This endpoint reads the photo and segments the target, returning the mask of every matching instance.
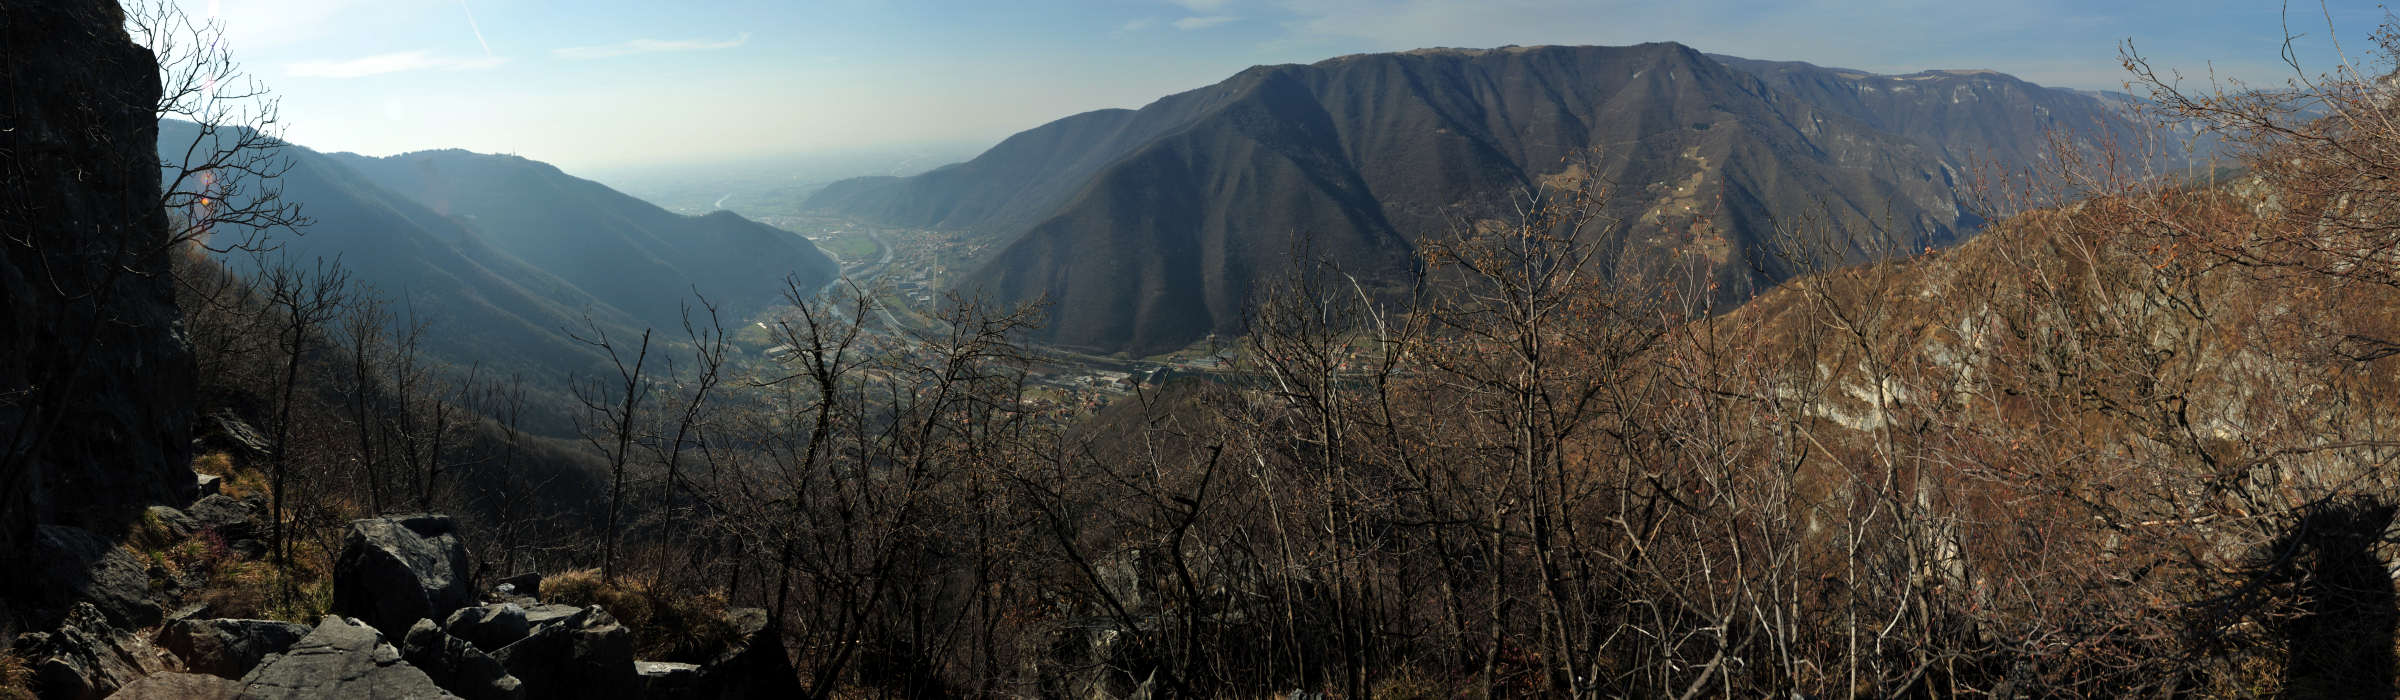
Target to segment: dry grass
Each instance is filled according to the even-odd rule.
[[[226,496],[239,499],[252,495],[266,482],[263,474],[256,470],[239,466],[227,452],[217,451],[194,457],[191,467],[195,473],[220,477],[219,490]]]
[[[215,570],[205,587],[194,597],[209,606],[210,614],[214,616],[279,620],[306,623],[313,622],[330,609],[332,587],[328,580],[305,576],[304,567],[278,567],[264,561],[240,560],[227,563]]]
[[[1404,668],[1392,676],[1376,682],[1372,686],[1369,695],[1375,698],[1410,699],[1428,699],[1453,697],[1454,693],[1438,680],[1413,668]]]
[[[214,617],[274,619],[306,623],[315,621],[331,607],[330,554],[323,541],[297,537],[291,544],[291,562],[280,566],[268,561],[246,558],[233,551],[218,532],[204,529],[178,539],[160,523],[146,515],[132,530],[123,547],[151,565],[155,584],[165,585],[168,579],[199,582],[199,590],[185,592],[181,602],[205,603]]]
[[[191,466],[192,470],[197,473],[223,477],[232,474],[234,469],[231,456],[227,453],[222,451],[218,451],[195,456]]]
[[[35,696],[31,689],[33,670],[26,660],[10,650],[0,649],[0,700],[34,700]]]
[[[583,569],[549,576],[542,583],[543,596],[549,602],[576,606],[599,605],[633,632],[637,656],[644,658],[671,658],[685,651],[713,648],[729,642],[734,633],[724,618],[725,602],[715,594],[691,595],[624,577],[612,584],[604,581],[596,569]]]

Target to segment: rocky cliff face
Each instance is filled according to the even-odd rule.
[[[113,0],[66,0],[0,4],[0,570],[24,570],[5,559],[38,556],[29,545],[36,524],[55,524],[111,533],[138,516],[146,505],[173,500],[192,488],[188,462],[194,371],[179,328],[154,149],[159,82],[151,53],[127,38],[122,12]],[[0,589],[0,605],[15,606],[15,616],[43,607],[19,590]]]

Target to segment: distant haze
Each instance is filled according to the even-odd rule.
[[[439,147],[519,154],[576,171],[789,156],[902,144],[989,142],[1068,114],[1105,107],[1138,107],[1159,96],[1213,83],[1254,64],[1308,63],[1343,54],[1427,47],[1679,41],[1708,51],[1884,72],[1945,68],[1991,68],[2051,86],[2113,90],[2122,83],[2117,43],[2130,38],[2161,67],[2278,82],[2291,74],[2275,62],[2285,20],[2274,1],[2025,2],[1542,0],[1038,0],[1020,3],[944,0],[527,3],[468,0],[182,0],[194,15],[216,14],[230,25],[234,55],[281,95],[290,138],[317,148],[380,155]],[[2295,2],[2289,20],[2312,70],[2331,69],[2328,29],[2355,52],[2385,15],[2371,2],[2347,0],[2325,6]]]

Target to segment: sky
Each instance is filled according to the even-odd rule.
[[[2120,90],[2119,46],[2128,39],[2156,65],[2202,81],[2209,72],[2275,84],[2293,75],[2279,60],[2287,14],[2276,0],[1987,0],[1935,2],[1888,0],[514,0],[179,0],[190,14],[221,19],[233,57],[279,95],[288,140],[320,150],[382,155],[437,147],[517,154],[575,171],[769,158],[937,143],[988,143],[1057,118],[1099,108],[1137,108],[1163,95],[1209,85],[1252,65],[1312,62],[1345,54],[1417,48],[1678,41],[1705,51],[1891,73],[1968,68],[1994,69],[2050,86]],[[2324,6],[2294,1],[2288,21],[2311,73],[2334,68],[2328,35],[2362,58],[2385,13],[2371,1],[2329,0]]]

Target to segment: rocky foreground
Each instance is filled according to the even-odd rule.
[[[483,588],[470,578],[466,551],[449,516],[421,513],[352,521],[333,571],[332,611],[313,626],[284,621],[211,617],[204,603],[164,613],[173,585],[158,586],[138,557],[79,528],[44,526],[41,541],[56,565],[47,578],[82,592],[57,629],[18,635],[12,650],[33,670],[32,688],[42,698],[465,698],[473,700],[555,697],[598,698],[716,698],[789,696],[798,693],[795,674],[765,610],[727,610],[728,639],[671,660],[636,660],[632,632],[598,605],[581,607],[542,602],[539,574],[520,574]],[[150,519],[176,534],[206,531],[255,549],[260,502],[211,492],[184,509],[153,507]]]

